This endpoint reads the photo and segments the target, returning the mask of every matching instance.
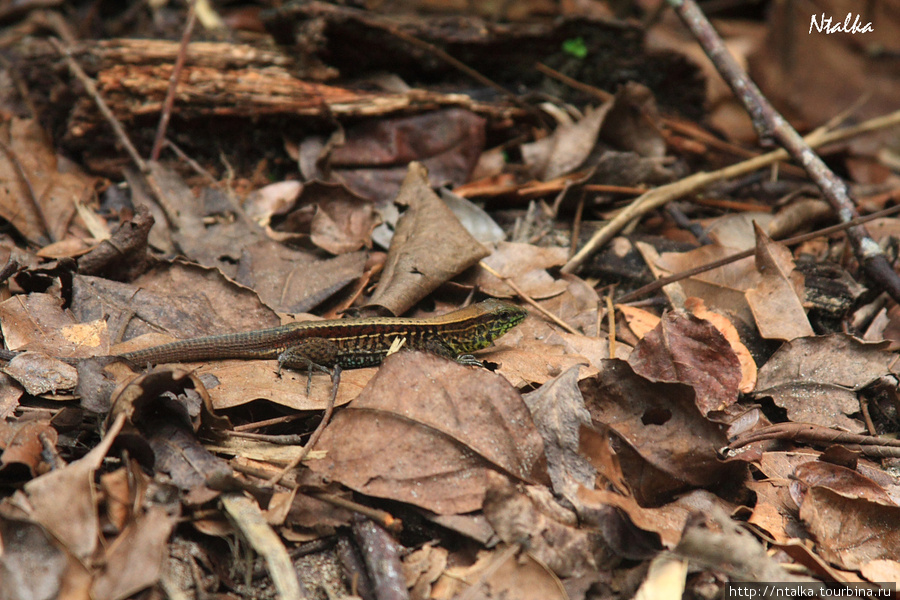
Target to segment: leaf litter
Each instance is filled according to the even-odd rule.
[[[822,203],[796,166],[783,163],[777,173],[729,177],[644,216],[573,274],[566,267],[574,249],[644,192],[755,153],[721,88],[711,89],[706,119],[699,69],[683,56],[695,54],[664,19],[648,31],[612,18],[605,3],[553,7],[526,1],[501,9],[486,5],[450,19],[415,2],[420,17],[320,3],[266,7],[263,12],[196,5],[202,23],[225,23],[234,39],[195,28],[162,154],[132,165],[89,88],[39,27],[6,50],[3,72],[18,92],[3,95],[0,159],[0,258],[6,263],[0,319],[5,349],[23,353],[3,364],[0,381],[0,598],[202,596],[312,598],[707,598],[735,581],[827,582],[832,585],[900,581],[900,480],[898,476],[897,306],[864,272],[837,235],[791,244],[776,240],[822,223]],[[180,365],[126,365],[107,356],[177,339],[259,329],[320,317],[442,314],[484,296],[502,298],[528,308],[528,319],[477,355],[485,369],[399,348],[380,367],[346,371],[335,390],[326,375],[278,368],[277,361],[214,360]],[[158,117],[179,50],[184,7],[146,5],[137,20],[115,11],[101,17],[66,8],[77,35],[60,19],[52,26],[144,156],[152,155],[147,118]],[[896,203],[896,182],[885,133],[834,153],[864,213]],[[650,281],[752,249],[756,255],[685,278],[636,303],[618,300]],[[795,72],[765,45],[758,45],[752,60],[777,99]],[[771,35],[787,9],[779,6],[772,21],[734,32],[735,43]],[[875,243],[894,245],[898,219],[886,216],[871,224]],[[27,5],[6,17],[7,37],[38,12]],[[832,65],[870,60],[837,43]],[[830,95],[799,112],[832,118]],[[468,79],[447,56],[461,58],[484,79]],[[854,95],[864,94],[866,84],[848,77]]]

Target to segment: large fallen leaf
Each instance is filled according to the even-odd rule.
[[[357,399],[336,415],[325,431],[316,449],[326,451],[325,459],[308,461],[312,469],[362,493],[408,502],[441,514],[469,512],[481,508],[487,486],[486,471],[494,470],[527,482],[547,482],[547,476],[542,442],[521,395],[502,378],[487,371],[459,365],[452,361],[428,354],[404,351],[389,357]]]
[[[888,506],[862,498],[847,497],[828,488],[816,486],[810,489],[800,507],[800,517],[814,537],[822,557],[846,569],[858,569],[867,563],[876,560],[894,559],[900,544],[900,507]]]

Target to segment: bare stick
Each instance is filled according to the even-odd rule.
[[[531,305],[548,319],[556,324],[568,332],[577,335],[577,332],[570,326],[555,315],[548,311],[527,294],[509,278],[504,276],[482,261],[478,265],[495,277],[501,280],[517,294],[521,298]]]
[[[167,129],[170,119],[179,79],[184,67],[187,55],[187,48],[190,41],[196,20],[195,0],[191,0],[189,8],[188,18],[183,33],[177,57],[175,62],[161,113],[155,140],[150,157],[150,161],[157,161],[164,144]]]

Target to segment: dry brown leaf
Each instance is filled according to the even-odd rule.
[[[488,250],[470,235],[446,205],[430,188],[425,168],[420,163],[411,163],[396,203],[409,206],[399,222],[389,250],[383,274],[369,303],[386,307],[395,314],[401,314],[440,285],[473,265],[489,254]]]
[[[405,556],[403,560],[403,571],[407,586],[410,591],[410,600],[425,600],[432,597],[432,585],[447,568],[448,550],[429,543]]]
[[[640,308],[624,305],[616,305],[616,309],[621,311],[630,329],[638,339],[642,339],[648,332],[652,330],[659,324],[660,318],[655,314]]]
[[[858,498],[891,507],[898,506],[883,488],[870,479],[851,469],[819,460],[806,462],[800,465],[794,470],[791,489],[792,495],[798,506],[802,506],[804,496],[809,487],[825,487],[845,497]]]
[[[131,522],[125,529],[105,550],[103,558],[103,568],[95,575],[91,588],[91,598],[98,600],[122,600],[158,582],[163,569],[163,560],[171,533],[179,519],[179,515],[168,513],[165,506],[149,506],[145,511]]]
[[[572,367],[559,377],[546,383],[537,390],[523,396],[536,426],[544,441],[544,448],[553,489],[558,494],[567,498],[573,498],[579,485],[591,488],[594,484],[596,472],[586,458],[579,454],[579,433],[582,427],[591,425],[591,417],[584,405],[584,400],[577,383],[579,367]]]
[[[311,253],[294,250],[271,240],[263,240],[258,243],[244,248],[236,278],[237,283],[255,291],[261,300],[276,310],[289,313],[306,312],[317,306],[363,275],[366,259],[366,252],[352,252],[325,259]]]
[[[799,516],[816,540],[818,552],[823,558],[849,570],[855,570],[874,560],[893,560],[896,556],[896,550],[900,545],[900,507],[881,504],[862,498],[847,497],[826,487],[814,486],[806,493],[800,508]]]
[[[324,459],[308,461],[311,469],[363,493],[408,502],[440,514],[471,512],[480,508],[487,485],[486,471],[496,470],[525,481],[547,481],[542,442],[520,395],[499,376],[424,353],[401,352],[389,357],[357,399],[337,414],[325,431],[316,449],[328,452]]]
[[[94,487],[94,474],[101,464],[124,423],[124,419],[116,419],[101,442],[82,458],[62,468],[50,472],[26,483],[23,492],[16,493],[25,495],[16,504],[27,508],[27,517],[42,526],[74,556],[83,562],[87,562],[96,549],[100,539],[100,529]]]
[[[743,393],[748,393],[752,391],[756,384],[758,372],[756,363],[746,346],[742,342],[735,326],[728,318],[707,308],[702,299],[690,297],[686,300],[685,307],[694,315],[713,324],[725,337],[738,359],[741,367],[742,375],[738,390]]]
[[[500,538],[507,544],[518,543],[528,547],[529,553],[561,578],[580,576],[609,564],[613,560],[601,537],[593,532],[575,527],[571,524],[553,518],[549,511],[542,511],[538,505],[504,476],[494,473],[488,473],[489,486],[482,511]]]
[[[129,340],[139,335],[149,333],[167,333],[177,339],[251,330],[280,325],[281,321],[272,309],[262,303],[256,292],[225,277],[219,271],[177,260],[146,273],[129,284],[116,282],[96,277],[75,276],[72,310],[78,320],[84,322],[107,316],[112,330],[123,330],[123,339]]]
[[[521,149],[523,158],[534,177],[546,181],[569,173],[575,170],[587,159],[594,147],[605,118],[613,104],[612,100],[596,108],[587,109],[583,118],[576,122],[559,125],[553,133],[543,139],[522,145]]]
[[[781,346],[760,370],[755,397],[771,396],[776,404],[787,410],[788,417],[794,422],[807,422],[829,427],[837,426],[853,432],[863,431],[862,424],[848,416],[860,411],[856,392],[881,377],[896,371],[897,356],[884,350],[884,343],[865,343],[844,334],[833,335],[796,339]]]
[[[52,241],[59,241],[65,238],[76,211],[76,202],[89,199],[95,180],[86,176],[72,163],[62,170],[56,151],[51,145],[51,141],[35,120],[12,118],[4,121],[0,131],[4,149],[0,154],[0,181],[5,182],[0,188],[0,215],[17,229],[19,233],[32,243],[40,246]]]
[[[755,287],[746,290],[746,297],[761,336],[767,339],[789,340],[814,335],[800,297],[802,293],[802,275],[794,269],[794,263],[789,250],[782,245],[774,242],[756,225],[757,240],[756,265],[762,277]]]
[[[756,502],[748,522],[769,534],[775,541],[782,543],[801,537],[805,537],[806,531],[796,517],[796,504],[790,499],[789,490],[790,481],[786,479],[770,479],[763,481],[753,481],[748,483],[748,487],[756,494]]]
[[[33,478],[49,470],[44,454],[45,443],[55,448],[58,440],[58,433],[50,424],[48,420],[36,420],[14,423],[0,422],[0,445],[3,449],[0,459],[0,467],[5,473],[7,478],[11,478],[15,465],[26,466]]]
[[[52,356],[75,357],[85,357],[100,353],[105,354],[109,344],[106,322],[102,319],[89,323],[78,323],[70,312],[62,308],[61,301],[52,295],[32,293],[26,296],[19,295],[0,303],[0,321],[7,346],[11,349],[19,351],[26,350],[41,351]]]
[[[640,83],[629,81],[617,90],[608,118],[604,119],[599,137],[620,150],[631,151],[642,157],[658,158],[664,156],[666,148],[665,141],[661,134],[662,124],[652,91]]]
[[[313,371],[309,396],[306,389],[309,374],[306,370],[297,371],[283,368],[279,377],[277,361],[228,360],[224,361],[209,361],[202,363],[184,363],[180,368],[195,370],[203,381],[215,382],[215,386],[208,389],[213,409],[217,411],[244,405],[255,400],[264,400],[296,410],[323,410],[328,403],[332,388],[331,379],[319,371]],[[375,373],[375,369],[357,369],[343,373],[335,402],[340,407],[356,397]]]
[[[480,551],[475,562],[470,565],[463,563],[448,569],[436,583],[433,589],[433,600],[448,600],[459,597],[465,592],[472,594],[471,587],[476,586],[473,597],[482,600],[506,598],[515,598],[519,600],[568,600],[568,596],[560,582],[547,567],[526,553],[519,557],[515,556],[518,546],[501,545],[491,550]]]
[[[406,116],[363,121],[347,128],[344,142],[335,148],[327,158],[333,177],[361,196],[373,199],[380,205],[394,198],[407,174],[406,165],[414,161],[421,163],[428,172],[429,186],[464,184],[474,167],[485,143],[485,119],[462,108],[448,108]]]
[[[566,249],[555,247],[540,247],[531,244],[500,242],[492,254],[482,261],[502,276],[507,277],[527,295],[535,299],[543,299],[556,296],[565,291],[567,285],[565,281],[552,277],[546,270],[565,264],[567,257]],[[479,267],[466,282],[476,286],[493,296],[506,297],[512,295],[512,289],[503,281],[499,281],[494,275]]]
[[[282,210],[285,216],[277,231],[272,232],[273,236],[280,241],[289,241],[298,244],[310,241],[316,246],[336,255],[355,251],[371,246],[371,235],[379,220],[372,201],[352,193],[343,186],[316,181],[312,181],[302,187],[302,191],[296,201],[297,207],[290,211]]]

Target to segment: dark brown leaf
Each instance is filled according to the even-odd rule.
[[[458,185],[466,182],[484,146],[484,119],[464,109],[450,108],[411,116],[368,121],[347,129],[345,142],[336,148],[329,157],[335,178],[346,184],[348,188],[364,197],[374,199],[381,205],[394,197],[407,174],[406,165],[413,161],[419,162],[427,169],[429,181],[437,186],[449,183]]]
[[[692,387],[696,394],[697,406],[703,415],[715,410],[722,410],[737,401],[742,375],[740,362],[725,337],[709,322],[682,312],[672,312],[664,315],[659,324],[637,344],[628,361],[636,373],[654,382],[683,383]]]
[[[685,385],[654,383],[636,375],[624,361],[608,360],[604,372],[594,378],[583,380],[580,385],[593,420],[610,428],[628,445],[619,450],[623,471],[636,497],[646,502],[657,503],[680,488],[722,485],[743,470],[737,465],[720,462],[716,452],[727,443],[723,429],[702,416],[696,405],[693,391]],[[653,474],[653,470],[658,470],[661,479]]]

